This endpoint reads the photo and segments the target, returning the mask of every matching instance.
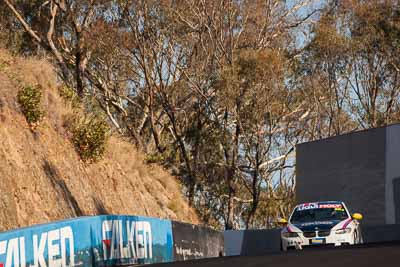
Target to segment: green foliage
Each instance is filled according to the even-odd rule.
[[[28,86],[19,91],[17,96],[17,100],[26,119],[29,124],[33,126],[40,122],[44,116],[44,112],[41,107],[41,103],[42,93],[40,86]]]
[[[59,94],[65,101],[71,104],[73,108],[75,108],[79,107],[81,102],[76,92],[69,87],[64,85],[65,86],[61,86],[58,88]]]
[[[10,8],[2,0],[0,3],[0,46],[8,49],[14,53],[28,55],[37,55],[41,50],[37,44],[32,41],[30,34],[26,32],[14,15]],[[43,29],[47,27],[48,21],[46,17],[42,15],[38,16],[34,16],[37,10],[41,10],[43,2],[36,0],[30,1],[14,1],[15,7],[24,18],[27,18],[29,25],[36,29]]]
[[[4,61],[0,61],[0,72],[4,70],[8,67],[9,67],[10,64],[8,62]]]
[[[148,155],[147,155],[145,159],[145,162],[148,164],[156,163],[160,163],[164,162],[165,159],[163,155],[158,153],[153,153]]]
[[[73,132],[73,142],[78,153],[83,161],[88,162],[95,162],[101,159],[104,154],[110,128],[106,121],[98,116],[94,116],[89,119],[86,119],[82,121],[76,122],[73,125],[72,134]]]

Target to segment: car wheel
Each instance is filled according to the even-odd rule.
[[[353,242],[354,246],[355,245],[360,243],[359,240],[358,232],[356,231],[354,231]]]

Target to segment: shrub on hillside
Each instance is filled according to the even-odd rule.
[[[74,123],[72,131],[73,137],[73,142],[78,153],[83,161],[88,162],[93,162],[97,161],[103,157],[108,137],[108,133],[110,129],[106,121],[98,116],[94,116],[89,119]]]
[[[156,152],[157,153],[154,153],[146,155],[145,162],[148,164],[159,163],[159,164],[163,162],[165,159],[163,155]]]
[[[73,108],[77,108],[79,107],[81,102],[78,96],[74,90],[67,86],[63,85],[63,86],[58,87],[58,91],[60,96],[67,102],[71,104]]]
[[[40,86],[28,86],[20,90],[17,96],[17,100],[21,108],[21,110],[25,117],[28,123],[32,126],[36,126],[42,119],[44,115],[44,111],[43,111],[41,106],[42,92]]]

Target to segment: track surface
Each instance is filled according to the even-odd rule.
[[[357,247],[337,248],[329,249],[325,248],[311,249],[298,252],[296,251],[285,253],[281,253],[267,254],[259,256],[230,257],[171,263],[149,265],[153,267],[159,266],[166,267],[193,267],[191,266],[200,267],[259,267],[263,266],[268,267],[312,267],[316,266],[321,267],[340,267],[344,266],[351,267],[357,267],[378,266],[391,267],[393,266],[400,267],[400,242],[388,243],[364,245]]]

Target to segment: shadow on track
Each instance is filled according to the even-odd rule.
[[[263,266],[270,267],[312,267],[316,266],[331,267],[346,266],[357,267],[382,266],[389,267],[400,266],[400,241],[392,242],[369,244],[336,248],[321,248],[309,249],[302,251],[293,251],[285,253],[272,253],[256,256],[238,256],[180,262],[173,263],[155,264],[149,266],[178,267],[187,267],[192,266],[203,267],[259,267]]]

